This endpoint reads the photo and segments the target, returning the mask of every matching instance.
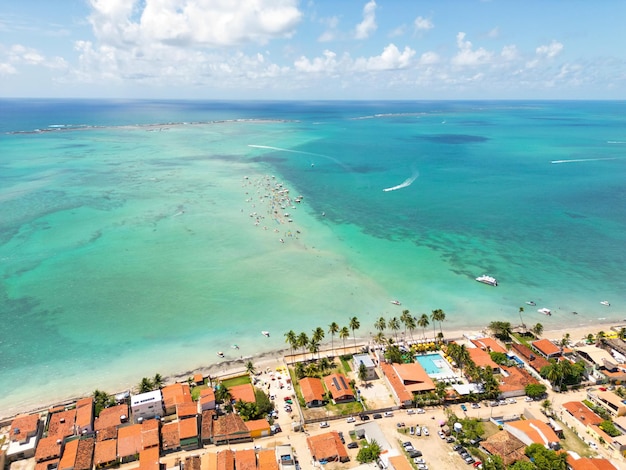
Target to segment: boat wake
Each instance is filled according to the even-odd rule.
[[[391,187],[383,189],[384,192],[394,191],[400,189],[410,186],[418,177],[420,173],[416,172],[415,171],[414,175],[407,179],[405,181],[398,185]]]
[[[615,160],[619,158],[617,157],[612,157],[608,158],[601,158],[581,159],[561,160],[557,160],[551,161],[551,165],[552,164],[573,163],[582,162],[601,161],[610,160]]]
[[[294,150],[270,146],[250,144],[249,143],[248,147],[261,149],[265,149],[292,153],[308,155],[317,156],[325,158],[331,158],[329,156],[310,152]]]

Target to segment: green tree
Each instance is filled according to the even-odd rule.
[[[552,403],[549,399],[545,399],[541,404],[541,407],[544,413],[544,414],[549,415],[552,408]]]
[[[317,340],[311,339],[308,344],[308,348],[312,355],[311,359],[313,359],[315,354],[319,352],[320,348],[320,344]],[[318,358],[319,360],[319,356],[318,354]]]
[[[446,316],[445,312],[441,309],[437,309],[432,311],[431,318],[433,320],[433,324],[435,321],[439,322],[441,336],[443,336],[442,329],[442,322],[446,320]]]
[[[306,348],[307,348],[309,344],[309,340],[308,336],[305,332],[301,332],[298,336],[298,339],[297,344],[298,348],[302,348],[303,356],[306,357]]]
[[[537,323],[532,329],[532,331],[535,335],[537,337],[541,336],[542,333],[544,328],[542,324],[541,323]]]
[[[255,401],[260,415],[263,416],[269,413],[274,410],[274,405],[269,398],[269,396],[262,390],[255,388],[254,393],[255,391]]]
[[[496,364],[505,366],[509,364],[509,359],[506,353],[501,352],[497,351],[492,351],[489,353],[491,358]]]
[[[523,320],[522,314],[524,311],[524,307],[519,307],[519,315],[521,323],[521,327],[525,330],[523,331],[526,332],[526,326]]]
[[[361,447],[357,455],[357,461],[362,464],[372,462],[376,462],[382,451],[380,446],[373,438],[370,442]]]
[[[285,342],[289,344],[291,352],[292,356],[295,348],[296,350],[298,346],[298,337],[294,331],[290,330],[284,334],[285,338]]]
[[[395,333],[395,337],[397,343],[398,342],[398,338],[397,333],[400,328],[400,322],[397,317],[392,317],[389,321],[388,325],[391,330]]]
[[[621,433],[614,424],[611,420],[605,420],[598,426],[611,437],[616,437],[620,435],[621,435]]]
[[[164,380],[161,374],[160,373],[156,373],[152,380],[154,390],[157,390],[162,388],[164,384]]]
[[[319,344],[323,340],[325,336],[325,332],[324,331],[321,327],[317,327],[312,333],[312,338],[313,340],[318,342]]]
[[[402,364],[404,362],[402,353],[397,345],[393,344],[388,346],[384,354],[385,359],[389,362],[394,363]]]
[[[567,465],[566,460],[568,456],[568,452],[555,452],[554,450],[548,449],[543,444],[532,444],[526,448],[525,452],[534,464],[536,468],[541,470],[545,469],[554,470],[567,470]]]
[[[251,375],[253,375],[256,373],[256,369],[253,362],[250,360],[251,361],[247,361],[245,366],[246,368],[246,372]]]
[[[423,328],[423,334],[425,340],[425,331],[426,327],[428,327],[430,323],[429,318],[427,314],[423,313],[417,321],[417,325],[422,328]]]
[[[543,384],[536,383],[532,383],[525,386],[525,394],[529,397],[534,399],[542,397],[546,392],[547,387]]]
[[[384,332],[385,328],[386,330],[387,324],[385,318],[381,316],[374,324],[374,328],[380,332]]]
[[[404,325],[404,329],[405,339],[406,337],[406,333],[408,328],[408,324],[413,318],[410,313],[409,309],[404,309],[401,314],[400,319],[401,323]]]
[[[365,365],[361,360],[358,371],[358,378],[363,382],[367,383],[368,373],[367,367]]]
[[[482,463],[482,470],[506,470],[506,466],[505,466],[501,457],[497,455],[493,455],[487,457]]]
[[[228,389],[221,382],[217,384],[215,391],[215,396],[216,402],[221,403],[230,403],[232,399],[232,397]]]
[[[145,377],[141,379],[141,380],[137,387],[140,394],[143,393],[149,392],[153,390],[154,390],[154,385],[151,379]]]
[[[411,340],[413,340],[413,333],[414,331],[417,327],[416,318],[410,315],[406,318],[405,325],[405,329],[408,329],[409,332],[411,337]]]
[[[385,336],[382,332],[378,332],[373,338],[373,340],[376,344],[381,345],[386,344],[387,342],[387,340]]]
[[[494,333],[495,336],[502,340],[509,340],[512,332],[512,330],[510,322],[496,321],[492,321],[489,325],[490,330]]]
[[[339,332],[339,338],[342,340],[343,344],[343,352],[345,355],[345,341],[348,337],[349,339],[349,331],[348,327],[345,326],[341,328],[341,329]]]
[[[340,329],[338,324],[336,322],[332,322],[329,326],[328,332],[331,336],[331,346],[333,357],[334,355],[334,335],[338,333]]]
[[[355,316],[350,318],[349,322],[349,326],[352,331],[353,335],[355,352],[356,352],[356,342],[355,331],[359,329],[360,327],[360,323],[357,317]]]
[[[105,392],[97,389],[93,392],[94,404],[94,413],[97,418],[103,409],[111,406],[115,404],[115,399],[111,396]]]

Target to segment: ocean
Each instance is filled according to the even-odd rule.
[[[288,347],[283,334],[291,329],[309,333],[334,321],[344,327],[354,315],[361,321],[356,337],[368,339],[378,316],[399,316],[404,308],[417,316],[442,308],[446,314],[443,330],[479,331],[494,319],[520,324],[520,306],[525,324],[542,323],[545,328],[586,325],[595,333],[601,320],[620,322],[624,317],[626,219],[626,102],[473,101],[395,102],[249,102],[6,100],[0,101],[0,343],[0,417],[99,389],[115,392],[134,386],[145,376],[185,373],[206,365]],[[482,273],[498,278],[498,288],[474,281]],[[549,317],[536,311],[544,306],[553,312]]]

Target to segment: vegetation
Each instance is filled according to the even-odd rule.
[[[558,361],[550,360],[551,364],[542,368],[540,372],[540,375],[551,382],[552,386],[561,390],[563,386],[574,385],[579,385],[583,379],[585,368],[584,363],[581,361],[573,363],[567,360]]]
[[[542,333],[544,328],[542,324],[541,323],[537,323],[532,329],[532,331],[536,336],[537,337],[541,336]]]
[[[511,361],[508,356],[504,353],[497,351],[492,351],[489,353],[491,358],[496,364],[505,366],[509,365]]]
[[[451,430],[454,429],[454,425],[457,423],[461,423],[461,434],[457,436],[461,442],[468,442],[471,440],[480,438],[484,433],[483,423],[480,420],[472,418],[460,418],[450,411],[448,412],[447,423]]]
[[[563,452],[558,453],[554,450],[546,449],[542,444],[532,444],[527,447],[525,453],[530,459],[535,469],[541,470],[545,469],[556,470],[567,470],[567,465],[566,461],[568,454]]]
[[[400,364],[405,363],[404,355],[397,345],[393,344],[386,348],[384,355],[385,359],[389,362],[394,363],[398,363]]]
[[[222,381],[222,385],[228,388],[238,385],[246,384],[251,382],[250,376],[245,374],[239,376],[226,379]]]
[[[525,394],[529,397],[534,399],[542,397],[546,392],[547,388],[545,385],[541,384],[529,384],[525,386]]]
[[[367,382],[368,372],[367,368],[363,362],[361,362],[358,371],[358,377],[361,381],[362,382]]]
[[[105,408],[115,405],[115,401],[114,397],[109,395],[105,392],[96,389],[93,393],[94,403],[94,413],[97,418],[101,411]]]
[[[609,412],[604,408],[600,406],[596,405],[590,401],[585,399],[585,400],[581,401],[590,409],[605,420],[610,420],[611,416]]]
[[[512,328],[510,322],[496,321],[492,321],[489,325],[489,329],[493,332],[496,337],[501,340],[506,341],[510,340],[512,331]]]
[[[240,400],[235,404],[235,408],[244,421],[253,420],[262,418],[272,411],[274,407],[267,394],[261,390],[255,388],[255,403],[244,402]]]
[[[599,427],[610,436],[612,437],[616,437],[622,434],[621,433],[620,431],[619,431],[611,420],[606,420],[601,423],[600,423]]]
[[[442,322],[446,320],[446,316],[445,312],[441,309],[436,309],[431,312],[431,319],[433,322],[433,329],[435,326],[435,322],[439,322],[440,329],[440,333],[439,338],[443,338],[442,327]]]
[[[352,330],[354,342],[355,352],[356,350],[356,342],[355,331],[359,329],[360,327],[360,323],[357,317],[355,316],[350,318],[349,323],[349,328]]]
[[[365,442],[360,449],[358,453],[356,458],[359,463],[364,463],[375,462],[381,454],[382,450],[379,444],[375,440],[371,440],[369,443]]]
[[[163,378],[160,373],[156,373],[152,379],[145,377],[141,380],[137,387],[139,393],[144,393],[148,392],[162,388],[163,384]]]

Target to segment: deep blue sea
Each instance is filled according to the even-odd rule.
[[[45,401],[103,389],[113,392],[132,386],[145,376],[183,372],[218,361],[216,350],[233,359],[287,346],[283,334],[288,330],[305,331],[337,321],[343,327],[353,315],[362,323],[357,335],[367,339],[378,316],[398,316],[405,307],[416,316],[440,308],[446,312],[445,330],[478,330],[494,319],[520,323],[519,308],[524,307],[524,323],[542,322],[546,328],[587,325],[592,333],[626,317],[626,283],[626,102],[471,101],[463,102],[230,102],[0,100],[0,319],[0,417]],[[482,273],[498,278],[495,288],[474,281]],[[552,309],[550,318],[537,312],[541,307]],[[391,305],[390,299],[400,299],[402,307]],[[28,396],[41,389],[43,397]]]

